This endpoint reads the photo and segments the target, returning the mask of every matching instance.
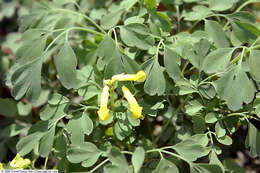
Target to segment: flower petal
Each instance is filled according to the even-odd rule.
[[[109,97],[109,88],[106,84],[102,91],[101,95],[101,99],[100,108],[97,112],[99,117],[99,119],[103,121],[108,119],[109,117],[108,101]]]
[[[130,106],[130,109],[132,113],[134,118],[137,119],[143,117],[142,114],[142,110],[143,108],[139,106],[139,105],[135,98],[127,87],[123,86],[122,85],[122,89],[124,96],[128,102]]]

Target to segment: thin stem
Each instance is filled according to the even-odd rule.
[[[45,159],[44,165],[44,169],[47,169],[47,165],[49,156],[48,155]]]
[[[254,3],[257,2],[257,1],[254,0],[252,1],[252,0],[247,1],[243,4],[235,12],[238,12],[241,11],[245,7],[251,3]],[[258,2],[259,2],[259,1]]]
[[[236,10],[233,14],[238,12],[242,10],[243,8],[251,3],[257,2],[253,0],[254,1],[249,1],[251,0],[247,1],[238,8]],[[230,23],[228,20],[227,22],[223,28],[225,31]]]
[[[84,31],[97,35],[101,36],[105,36],[105,34],[99,32],[89,29],[81,27],[73,27],[68,29],[73,30],[80,30]]]
[[[177,16],[177,33],[179,33],[181,28],[180,27],[180,16],[181,18],[179,7],[177,4],[176,8]]]
[[[133,153],[129,151],[123,151],[120,153],[126,154],[133,155]]]
[[[84,14],[69,10],[65,9],[54,9],[51,11],[56,12],[57,12],[57,11],[69,13],[80,16],[84,18],[91,23],[99,30],[104,34],[106,34],[106,32],[102,29],[104,28],[102,28],[93,20],[89,17],[85,15]]]
[[[114,29],[113,28],[113,33],[115,38],[116,46],[118,46],[118,42],[116,30]]]
[[[231,113],[233,114],[228,114],[228,115],[221,118],[220,120],[221,120],[231,117],[236,116],[240,116],[245,118],[248,123],[249,123],[249,121],[247,117],[244,113]],[[247,113],[249,112],[244,112]]]
[[[254,46],[260,39],[260,37],[258,37],[250,47],[250,48],[253,47],[254,47]]]
[[[186,69],[189,63],[189,61],[187,60],[181,72],[181,73],[184,77],[185,68]]]
[[[105,160],[99,164],[94,168],[90,171],[87,173],[91,173],[95,171],[100,167],[105,164],[105,163],[109,161],[109,159],[107,159]]]
[[[160,152],[173,156],[182,160],[186,162],[190,165],[192,165],[192,163],[188,160],[179,155],[176,154],[168,151],[162,150],[160,150]]]
[[[209,128],[207,128],[209,133],[208,133],[210,137],[211,145],[214,145],[213,138],[212,139],[212,134],[210,133],[212,133]]]
[[[259,49],[260,47],[260,45],[259,45],[252,47],[252,49]]]

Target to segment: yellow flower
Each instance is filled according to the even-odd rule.
[[[4,170],[3,165],[0,161],[0,170]]]
[[[128,102],[130,106],[130,109],[132,113],[134,118],[137,119],[143,117],[142,114],[142,109],[144,108],[140,107],[135,98],[132,94],[127,87],[123,86],[122,85],[122,89],[124,96]]]
[[[23,169],[28,167],[31,163],[32,162],[28,159],[23,159],[20,155],[19,153],[18,153],[15,158],[11,161],[10,166],[15,169]]]
[[[100,108],[97,113],[98,113],[99,119],[103,121],[108,119],[109,115],[108,103],[109,95],[109,87],[106,85],[103,89],[101,95],[101,99]]]
[[[131,81],[142,82],[146,79],[146,75],[144,71],[139,71],[138,73],[134,74],[122,74],[114,75],[112,78],[112,80],[108,80],[107,84],[108,83],[109,84],[113,83],[117,81]]]

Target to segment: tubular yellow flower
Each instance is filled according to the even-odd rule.
[[[143,117],[142,114],[142,109],[144,108],[140,107],[135,98],[132,94],[127,87],[123,86],[122,85],[122,89],[124,96],[128,102],[130,106],[130,109],[132,113],[134,118],[137,119]]]
[[[15,158],[11,161],[10,166],[15,169],[23,169],[28,167],[31,163],[32,162],[28,159],[23,159],[20,155],[19,153],[18,153]]]
[[[0,170],[4,170],[3,165],[0,161]]]
[[[100,108],[97,113],[98,113],[99,119],[103,121],[108,119],[109,117],[108,101],[109,97],[109,87],[106,85],[103,89],[101,95],[101,99]]]
[[[138,73],[134,74],[122,74],[114,75],[112,78],[111,82],[113,83],[117,81],[131,81],[142,82],[146,79],[146,75],[144,71],[139,71]]]

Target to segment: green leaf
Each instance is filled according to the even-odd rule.
[[[218,120],[217,117],[216,113],[212,112],[208,113],[205,117],[206,124],[207,123],[214,123]]]
[[[47,157],[50,153],[52,149],[54,140],[55,130],[55,126],[54,126],[41,138],[39,146],[39,154],[43,157]]]
[[[222,122],[220,121],[215,124],[215,128],[216,134],[218,138],[225,136],[226,132],[226,131],[224,127]]]
[[[234,21],[237,20],[244,22],[250,23],[254,24],[256,21],[256,20],[255,16],[251,13],[247,11],[238,11],[240,12],[236,12],[228,15],[228,17],[232,18]]]
[[[208,145],[209,141],[208,136],[205,134],[198,134],[191,136],[191,139],[195,141],[199,144],[203,146],[204,147],[206,147]]]
[[[202,84],[198,86],[198,90],[201,95],[205,98],[211,100],[209,99],[213,99],[216,95],[216,89],[214,85],[214,83],[205,83],[207,84]]]
[[[212,151],[209,158],[210,160],[209,164],[216,165],[217,165],[222,169],[222,173],[226,172],[225,171],[225,169],[223,165],[219,159],[218,160],[217,154],[213,151]]]
[[[21,102],[18,102],[17,106],[18,110],[18,114],[21,116],[26,116],[30,114],[32,110],[32,105],[30,104],[24,104],[24,103],[20,101]]]
[[[155,57],[152,63],[146,73],[147,74],[147,78],[145,83],[144,86],[144,90],[147,94],[152,95],[163,95],[165,91],[166,87],[166,82],[164,76],[163,71],[160,65],[157,61],[157,57],[156,59]]]
[[[222,171],[221,167],[217,166],[219,165],[212,164],[200,163],[196,163],[198,164],[193,164],[191,168],[191,173],[199,173],[197,172],[202,173],[222,173]]]
[[[176,165],[173,163],[163,158],[164,159],[161,159],[158,165],[154,171],[152,172],[155,173],[179,173],[179,171]]]
[[[173,148],[175,151],[186,159],[191,161],[195,161],[196,159],[201,157],[205,155],[205,150],[202,145],[198,144],[196,141],[189,139],[187,139],[173,146]]]
[[[108,36],[105,36],[101,43],[99,45],[97,51],[97,56],[99,56],[101,58],[106,62],[108,62],[116,56],[113,55],[117,55],[117,51],[115,43],[112,38],[107,35]]]
[[[185,54],[185,55],[187,58],[191,63],[193,65],[197,68],[200,69],[202,69],[202,66],[205,59],[209,51],[210,47],[210,43],[209,41],[205,39],[201,39],[199,42],[190,47]]]
[[[9,98],[3,99],[4,98],[0,98],[0,115],[2,115],[8,117],[13,117],[17,115],[17,106],[15,101]]]
[[[46,44],[47,36],[44,32],[42,37],[41,35],[35,38],[25,42],[17,51],[16,54],[17,61],[22,64],[31,62],[35,60],[37,58],[41,56],[44,50]],[[29,38],[32,38],[31,34],[30,35],[31,37]]]
[[[75,1],[73,0],[53,0],[54,3],[58,5],[64,5],[70,3],[75,3]]]
[[[125,173],[125,171],[121,168],[117,166],[113,165],[109,165],[105,167],[104,168],[104,173]]]
[[[181,77],[181,71],[179,66],[180,62],[180,58],[177,54],[176,52],[175,52],[167,46],[165,46],[164,55],[164,65],[169,75],[172,79],[177,80]]]
[[[28,127],[25,127],[21,125],[17,124],[13,124],[6,126],[3,130],[2,132],[3,136],[12,137],[17,135],[24,131],[26,129],[28,129]]]
[[[101,154],[101,152],[94,144],[89,142],[86,142],[78,146],[74,146],[69,149],[67,155],[68,160],[72,163],[78,163],[83,162],[82,165],[86,167],[89,167],[95,164]]]
[[[73,50],[68,42],[66,42],[62,48],[60,50],[58,54],[55,58],[55,65],[59,76],[59,80],[60,80],[62,85],[67,89],[75,88],[76,87],[78,82],[77,79],[76,71],[77,63],[77,59],[75,54]]]
[[[259,59],[260,55],[260,50],[251,50],[250,53],[249,62],[250,72],[254,79],[258,81],[259,83],[260,81],[260,57]]]
[[[90,135],[93,130],[93,123],[91,119],[90,118],[87,113],[83,113],[81,119],[81,126],[83,130],[83,131],[85,134]]]
[[[192,11],[187,13],[187,12],[183,14],[183,17],[186,19],[184,20],[192,21],[201,20],[212,14],[213,14],[211,10],[207,7],[200,5],[196,5],[198,6],[194,6],[192,10],[194,11]]]
[[[125,157],[120,151],[120,150],[114,147],[112,147],[109,152],[108,155],[109,160],[113,163],[111,164],[118,166],[120,168],[121,168],[126,171],[128,170],[128,164]]]
[[[25,94],[27,92],[26,96],[31,103],[35,102],[39,98],[41,91],[41,74],[42,62],[40,58],[38,58],[33,61],[25,64],[20,67],[13,73],[11,77],[11,81],[13,85],[12,92],[12,96],[17,100],[22,98]]]
[[[159,12],[155,12],[157,13],[152,13],[151,15],[151,19],[154,24],[157,25],[158,29],[161,29],[166,32],[171,32],[172,28],[172,22],[171,18],[166,14],[168,13]]]
[[[209,0],[210,4],[210,9],[216,11],[225,11],[232,8],[238,1],[239,0],[228,0],[230,1],[222,0]]]
[[[125,1],[121,1],[120,6],[122,9],[126,9],[126,11],[130,10],[138,1],[139,0],[123,0]]]
[[[66,106],[66,104],[56,105],[57,106],[49,105],[49,104],[47,105],[43,108],[40,110],[40,116],[41,120],[48,120],[52,118],[53,120],[58,119],[59,119],[65,114],[65,110],[64,110]]]
[[[157,7],[157,1],[155,0],[144,0],[145,7],[148,9],[156,9]]]
[[[246,138],[246,142],[245,143],[247,148],[250,148],[250,153],[251,157],[256,158],[258,155],[259,157],[260,151],[260,147],[259,149],[260,143],[260,134],[256,127],[253,124],[249,123],[248,129],[248,133]]]
[[[154,38],[142,32],[146,30],[145,25],[139,24],[135,23],[137,24],[130,24],[125,26],[121,26],[120,29],[120,35],[123,42],[128,46],[132,47],[136,47],[143,50],[147,50],[151,48],[154,43]],[[134,27],[132,26],[138,26],[137,29]],[[140,29],[141,28],[143,29]]]
[[[67,144],[68,140],[67,142],[66,139],[64,135],[61,135],[59,136],[55,139],[53,149],[54,147],[54,155],[59,158],[65,158],[66,156],[67,148]]]
[[[255,87],[253,83],[248,77],[246,73],[242,68],[240,64],[229,71],[225,73],[224,74],[221,78],[216,81],[216,86],[217,92],[221,98],[227,101],[227,106],[233,111],[241,109],[242,107],[243,102],[248,104],[249,103],[253,100],[255,92]]]
[[[17,150],[20,155],[23,156],[27,154],[36,146],[40,139],[43,135],[44,134],[34,133],[32,134],[31,134],[22,138],[21,139],[17,144],[16,147]]]
[[[67,103],[69,102],[69,99],[62,95],[58,93],[54,93],[48,101],[49,104],[52,105],[57,105]]]
[[[205,25],[205,32],[209,35],[207,36],[211,39],[210,40],[214,41],[216,47],[219,48],[224,48],[229,47],[229,42],[225,33],[222,28],[222,27],[218,22],[209,20],[206,20]]]
[[[84,132],[85,128],[84,130],[82,126],[84,123],[82,121],[82,115],[78,114],[76,115],[73,116],[73,117],[68,123],[66,127],[67,127],[67,129],[71,135],[71,140],[72,144],[79,145],[83,143],[84,143]]]
[[[226,135],[225,136],[218,138],[217,139],[218,142],[225,145],[231,145],[232,143],[232,138]]]
[[[129,122],[126,114],[121,112],[119,112],[114,115],[116,115],[118,120],[113,129],[114,134],[116,137],[117,138],[122,141],[124,139],[130,135],[132,131],[132,127]]]
[[[122,10],[119,10],[112,12],[107,15],[106,15],[102,17],[100,23],[101,21],[101,26],[105,29],[107,30],[114,27],[115,26],[116,26],[120,19],[123,12]]]
[[[194,133],[204,133],[206,129],[206,126],[204,118],[200,116],[195,116],[197,115],[193,116],[192,115],[193,129]]]
[[[134,167],[134,172],[137,173],[138,173],[142,166],[145,158],[145,150],[141,147],[137,147],[134,152],[132,156],[132,163]]]
[[[203,63],[203,70],[207,73],[214,73],[225,70],[229,63],[233,53],[234,49],[230,48],[220,48],[213,51],[208,55],[206,57]]]
[[[234,34],[239,41],[243,43],[247,43],[253,40],[256,40],[258,36],[259,38],[260,32],[260,30],[252,24],[243,22],[231,22],[232,28],[232,32],[233,30]]]
[[[185,113],[187,113],[187,114],[192,116],[197,114],[198,112],[204,108],[204,107],[200,102],[196,100],[191,100],[193,101],[190,101],[188,105],[185,106]]]

